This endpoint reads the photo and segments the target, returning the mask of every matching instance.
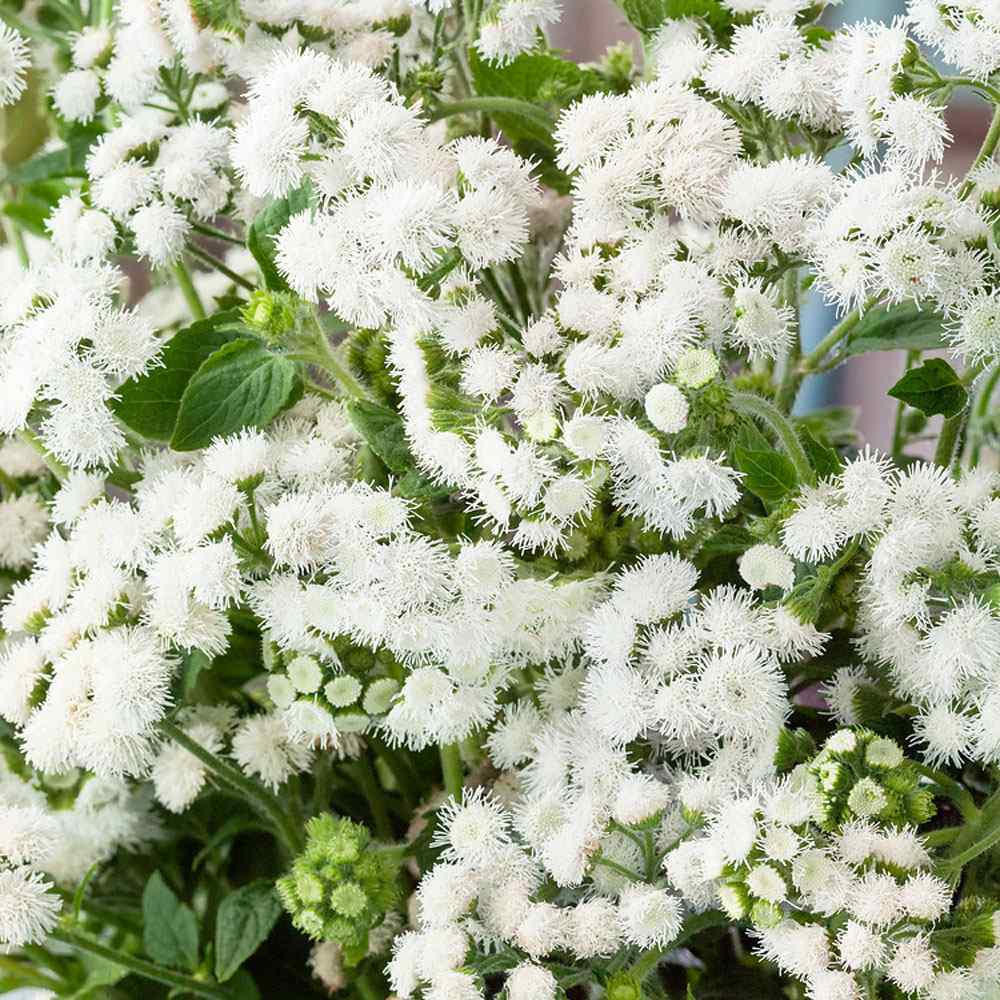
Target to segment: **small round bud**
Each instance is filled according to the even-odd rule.
[[[267,688],[268,694],[275,706],[279,708],[288,708],[295,699],[295,688],[286,675],[282,674],[272,674],[267,681]]]
[[[316,660],[312,656],[296,656],[287,666],[288,677],[295,689],[299,692],[306,694],[317,692],[322,681],[322,671]]]
[[[339,708],[348,706],[356,702],[361,692],[361,683],[351,675],[345,675],[328,682],[324,689],[324,694],[331,705]]]
[[[701,388],[717,376],[720,370],[719,362],[716,356],[710,351],[703,349],[689,349],[682,354],[677,364],[675,372],[675,378],[678,384],[693,389]]]
[[[683,430],[687,424],[689,408],[689,404],[683,393],[676,386],[665,383],[661,383],[652,387],[648,392],[645,399],[645,414],[655,428],[664,433],[673,434]]]

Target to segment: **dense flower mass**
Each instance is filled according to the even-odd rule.
[[[1000,16],[990,0],[910,0],[905,16],[830,29],[829,4],[804,0],[619,0],[637,38],[582,66],[549,45],[546,32],[584,12],[554,0],[0,0],[0,100],[5,170],[0,279],[0,930],[4,987],[43,986],[55,996],[355,997],[401,1000],[656,1000],[734,995],[822,1000],[986,1000],[1000,996],[1000,427],[993,404],[1000,366]],[[803,410],[803,382],[853,357],[894,350],[903,367],[889,449],[864,444],[847,409]],[[953,176],[949,103],[965,89],[994,115],[968,173]],[[803,308],[826,308],[830,327],[815,347],[803,346]]]

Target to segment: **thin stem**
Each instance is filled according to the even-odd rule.
[[[951,800],[958,808],[964,820],[971,821],[979,816],[979,810],[971,793],[959,782],[940,771],[927,765],[914,762],[916,770],[931,781],[943,795]]]
[[[457,800],[461,802],[464,784],[464,769],[458,743],[440,745],[440,757],[443,777],[445,788],[448,794]]]
[[[818,372],[823,361],[831,350],[851,333],[862,319],[863,310],[854,310],[832,329],[808,355],[804,358],[799,366],[799,372],[803,375]]]
[[[197,979],[109,947],[86,934],[67,928],[58,928],[50,934],[50,939],[103,959],[128,969],[134,974],[200,997],[215,998],[219,1000],[232,1000],[232,994],[224,987]]]
[[[998,105],[994,112],[991,124],[980,149],[969,170],[969,175],[992,156],[1000,143],[1000,92],[993,92]],[[967,198],[975,188],[975,183],[967,177],[959,191],[959,197],[963,199]]]
[[[206,318],[206,312],[199,295],[195,287],[189,270],[183,260],[179,259],[174,266],[174,271],[180,289],[191,313],[195,320],[202,320]]]
[[[763,421],[774,431],[787,455],[796,469],[800,482],[810,485],[815,484],[815,474],[794,428],[782,412],[773,404],[762,397],[752,393],[734,392],[730,401],[732,406],[736,411]]]
[[[40,437],[28,427],[24,427],[17,432],[18,438],[33,448],[41,457],[46,466],[55,478],[62,483],[70,474],[69,468],[51,454]]]
[[[209,238],[216,240],[223,241],[240,246],[244,246],[244,241],[230,233],[224,231],[201,223],[192,222],[191,227],[194,231]]]
[[[360,787],[371,810],[377,835],[382,840],[389,841],[393,840],[393,833],[384,795],[367,755],[362,755],[357,761],[354,769],[358,777]]]
[[[189,251],[193,256],[225,276],[238,286],[250,291],[256,291],[256,285],[241,275],[229,268],[225,263],[201,248],[194,245],[189,244]]]
[[[803,377],[797,370],[798,362],[801,356],[801,335],[799,317],[798,272],[793,267],[784,276],[784,297],[786,304],[794,310],[794,337],[789,350],[783,361],[783,371],[775,401],[778,408],[784,412],[790,412],[795,402]]]
[[[898,461],[901,457],[905,442],[904,418],[906,405],[903,401],[899,400],[896,409],[892,442],[892,457]],[[904,372],[911,368],[919,356],[919,352],[912,350],[907,352],[905,363]]]
[[[159,724],[163,733],[198,759],[221,781],[242,795],[272,824],[291,854],[298,854],[302,849],[304,844],[301,833],[291,821],[279,799],[257,782],[247,777],[240,771],[195,741],[171,720],[165,720]]]
[[[1000,364],[996,364],[991,372],[978,396],[974,412],[975,420],[975,433],[970,460],[972,466],[978,465],[982,446],[982,431],[980,426],[988,414],[997,383],[1000,378]]]

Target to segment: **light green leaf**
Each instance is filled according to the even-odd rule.
[[[194,373],[214,352],[227,343],[248,332],[241,322],[237,310],[230,310],[197,322],[181,330],[168,341],[160,355],[161,364],[144,375],[127,381],[118,389],[118,398],[112,402],[111,409],[130,429],[148,438],[161,441],[169,441],[173,433],[183,394]]]
[[[616,0],[632,25],[645,34],[653,34],[665,20],[694,17],[701,17],[717,32],[722,32],[731,24],[731,18],[718,0]]]
[[[216,917],[215,950],[215,976],[220,982],[228,980],[268,937],[282,911],[281,904],[273,887],[269,882],[259,881],[243,887],[225,897],[219,907]]]
[[[226,436],[246,427],[263,427],[300,397],[302,388],[296,363],[272,352],[255,339],[243,338],[226,344],[213,353],[197,370],[184,391],[170,445],[176,451],[188,451],[206,447],[216,436]]]
[[[950,417],[962,411],[968,401],[968,394],[958,375],[948,363],[940,359],[935,358],[925,361],[920,367],[911,369],[889,390],[888,395],[900,400],[929,416],[939,414]]]
[[[143,914],[143,938],[145,951],[156,962],[174,968],[196,969],[198,962],[198,928],[196,916],[190,908],[181,902],[165,882],[159,872],[154,872],[147,882],[143,894],[142,902]]]

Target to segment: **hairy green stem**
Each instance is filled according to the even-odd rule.
[[[806,375],[820,371],[822,363],[830,351],[850,334],[861,321],[863,310],[857,309],[850,313],[830,331],[810,353],[804,357],[798,368],[800,375]]]
[[[461,757],[458,743],[440,745],[440,756],[444,785],[448,794],[457,800],[461,802],[464,784],[464,768]]]
[[[206,312],[199,295],[195,287],[189,270],[183,260],[179,259],[175,264],[173,269],[180,289],[187,305],[192,315],[195,320],[202,320],[206,318]]]
[[[982,445],[982,432],[981,425],[988,414],[997,383],[1000,378],[1000,364],[996,364],[991,372],[978,396],[974,411],[975,423],[974,427],[975,431],[970,458],[970,464],[974,467],[979,464]]]
[[[245,798],[274,828],[290,853],[294,855],[302,850],[304,842],[301,832],[292,821],[280,800],[259,783],[247,777],[238,769],[207,749],[187,735],[177,724],[169,720],[165,720],[159,724],[162,732],[202,762],[215,777]]]
[[[192,222],[191,227],[194,231],[208,238],[229,243],[235,245],[244,246],[244,240],[237,237],[232,234],[216,228],[200,223]]]
[[[991,157],[1000,143],[1000,92],[996,92],[997,105],[988,131],[982,145],[969,170],[969,175]],[[975,187],[974,182],[967,178],[959,191],[959,197],[965,199],[971,194]]]
[[[70,475],[70,469],[49,452],[41,438],[30,427],[24,427],[17,432],[17,437],[22,441],[32,447],[40,456],[48,469],[58,481],[62,482]]]
[[[50,934],[50,939],[118,965],[141,977],[172,987],[182,992],[217,1000],[232,1000],[232,993],[224,987],[183,974],[107,946],[91,936],[69,928],[58,928]]]
[[[800,482],[812,486],[815,482],[815,474],[804,449],[794,428],[783,413],[772,403],[758,395],[744,392],[734,392],[730,400],[732,407],[738,412],[763,421],[774,431],[782,447],[794,466]]]
[[[318,316],[313,310],[308,318],[314,334],[312,349],[297,353],[290,356],[315,365],[329,374],[336,385],[345,394],[356,400],[369,400],[369,394],[362,384],[350,371],[331,344]]]

